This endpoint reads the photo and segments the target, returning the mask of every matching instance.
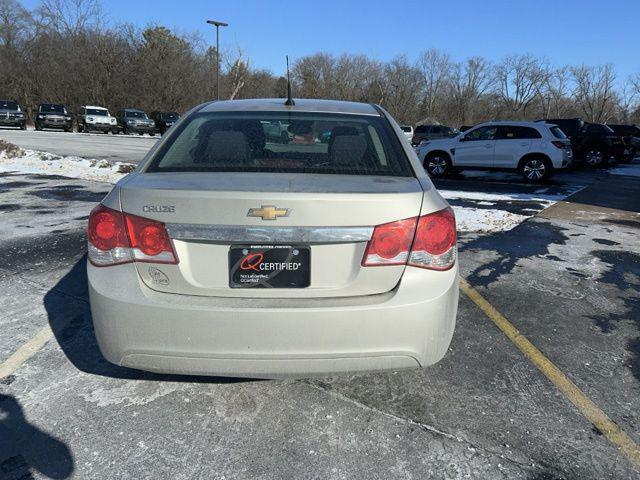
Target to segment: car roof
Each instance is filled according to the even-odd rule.
[[[122,111],[131,112],[139,112],[144,113],[144,111],[139,109],[131,108],[123,108]]]
[[[205,112],[217,112],[224,111],[231,112],[240,111],[301,112],[336,113],[380,116],[379,112],[373,105],[365,103],[332,100],[310,99],[295,99],[295,105],[291,106],[285,106],[286,99],[272,98],[268,99],[247,99],[237,100],[215,101],[205,104],[200,111]]]
[[[87,108],[98,109],[107,110],[107,108],[105,107],[97,106],[87,105],[81,108]]]
[[[474,125],[472,128],[475,128],[483,126],[494,126],[492,125],[498,126],[502,125],[515,126],[531,127],[535,128],[545,124],[541,122],[521,121],[492,121],[490,122],[486,122]]]

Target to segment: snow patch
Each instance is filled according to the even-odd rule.
[[[640,177],[640,165],[636,164],[631,165],[621,165],[615,168],[610,169],[608,173],[615,175],[624,175],[629,176]]]
[[[457,230],[460,232],[498,232],[511,230],[529,217],[524,215],[515,214],[504,210],[492,209],[480,209],[452,206],[456,217]]]
[[[111,183],[115,183],[135,169],[135,165],[127,163],[117,162],[113,165],[105,160],[93,160],[72,156],[63,157],[46,152],[20,149],[16,152],[8,153],[4,151],[0,152],[0,172],[14,172],[30,174],[57,175],[74,178]]]

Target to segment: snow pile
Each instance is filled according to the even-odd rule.
[[[610,174],[619,175],[624,175],[629,176],[640,177],[640,164],[630,164],[628,165],[621,165],[615,168],[610,169],[609,172]]]
[[[118,162],[113,165],[106,160],[91,160],[73,156],[62,157],[50,153],[38,151],[21,149],[3,141],[0,145],[0,172],[16,172],[30,174],[56,175],[110,183],[115,183],[134,169],[136,165]]]

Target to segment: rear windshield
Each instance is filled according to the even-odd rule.
[[[163,113],[162,115],[161,113],[161,118],[165,120],[178,120],[179,118],[179,114],[175,113]]]
[[[410,133],[412,132],[412,127],[408,126],[400,126],[400,127],[403,132]]]
[[[561,139],[566,139],[567,137],[560,127],[556,126],[554,126],[549,128],[554,137]]]
[[[192,114],[167,140],[153,158],[146,172],[195,172],[199,171],[218,172],[273,172],[341,174],[395,176],[413,176],[410,165],[398,139],[387,120],[378,116],[362,116],[356,115],[276,112],[208,113]]]

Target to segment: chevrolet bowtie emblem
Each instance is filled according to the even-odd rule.
[[[278,208],[274,206],[266,205],[262,205],[261,208],[250,208],[247,214],[248,217],[259,217],[265,220],[275,220],[279,217],[287,217],[290,213],[290,209],[282,208]]]

